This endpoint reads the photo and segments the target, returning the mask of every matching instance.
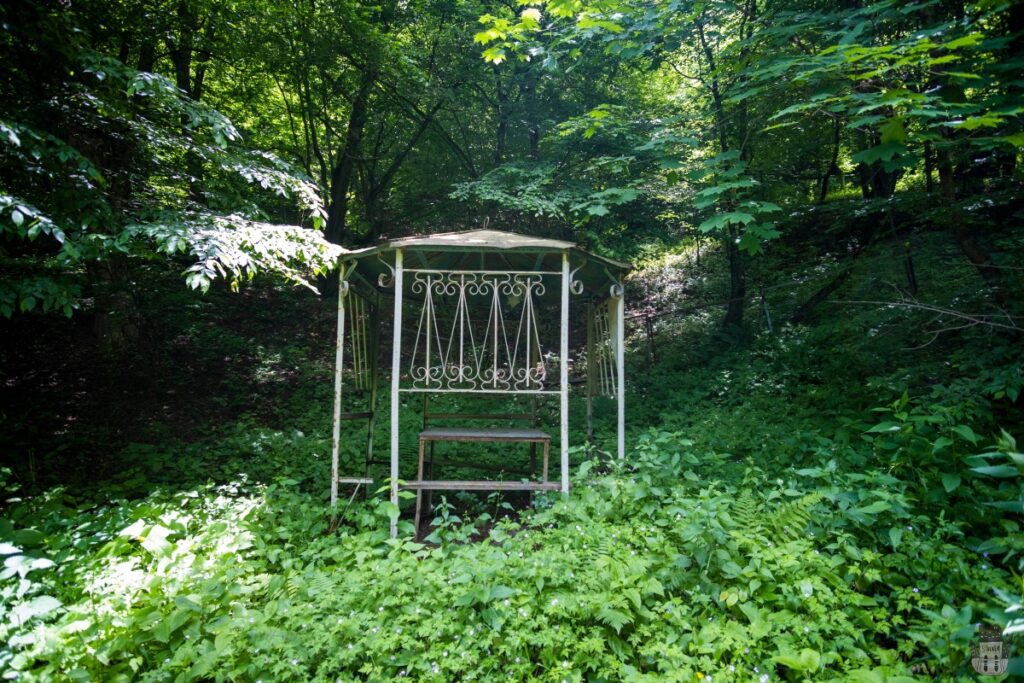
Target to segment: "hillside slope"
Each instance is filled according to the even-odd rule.
[[[456,496],[439,504],[428,541],[387,537],[389,506],[379,493],[353,500],[336,518],[327,509],[332,318],[330,307],[299,293],[261,284],[239,296],[219,292],[203,299],[166,286],[153,287],[153,310],[163,312],[135,357],[103,357],[81,333],[40,320],[21,320],[19,342],[3,350],[8,372],[3,431],[12,466],[3,470],[7,497],[0,526],[6,570],[0,589],[0,665],[24,680],[548,680],[713,681],[971,679],[970,650],[981,627],[1005,623],[1008,603],[1019,599],[1021,456],[1010,435],[1021,435],[1021,348],[1015,336],[981,325],[930,335],[935,315],[911,306],[853,303],[886,299],[906,282],[904,242],[895,237],[866,246],[843,283],[798,326],[785,321],[850,261],[822,251],[812,269],[789,272],[783,246],[753,262],[752,281],[780,272],[751,303],[749,328],[740,337],[719,330],[721,254],[683,251],[653,259],[634,279],[629,362],[630,456],[621,464],[596,451],[575,450],[574,490],[569,499],[539,496],[531,508],[523,500]],[[954,261],[944,233],[917,234],[913,254],[919,299],[966,309],[980,301],[974,271]],[[357,445],[346,448],[347,466],[359,468]],[[597,426],[599,444],[612,425],[607,418]]]

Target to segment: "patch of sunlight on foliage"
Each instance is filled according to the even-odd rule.
[[[335,533],[323,501],[286,477],[263,487],[240,483],[156,492],[137,500],[115,500],[92,508],[87,522],[74,522],[66,493],[32,505],[31,527],[21,532],[33,547],[4,546],[5,551],[52,557],[55,565],[31,573],[28,591],[4,593],[3,663],[23,680],[47,679],[56,670],[75,678],[132,679],[137,672],[196,681],[219,673],[252,680],[334,681],[340,677],[533,680],[535,675],[644,680],[692,680],[698,672],[718,680],[743,681],[759,671],[809,671],[817,678],[868,669],[888,677],[908,674],[903,656],[926,646],[949,676],[963,667],[978,618],[995,587],[1011,590],[1011,576],[961,544],[961,523],[920,509],[913,485],[873,466],[844,467],[836,457],[845,448],[888,448],[879,441],[912,444],[917,423],[907,421],[907,430],[872,428],[865,446],[806,435],[796,437],[824,457],[815,466],[777,467],[703,449],[678,433],[650,430],[638,435],[629,462],[587,460],[575,475],[572,499],[543,496],[518,520],[481,513],[465,521],[439,508],[432,545],[387,537],[388,503],[381,497],[351,504]],[[9,610],[44,595],[55,595],[59,606],[13,623]],[[971,450],[968,435],[953,424],[949,448]],[[468,542],[487,522],[486,542]],[[950,640],[939,639],[953,624],[960,631]]]

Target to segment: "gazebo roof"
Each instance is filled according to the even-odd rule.
[[[354,265],[354,273],[366,284],[376,283],[379,275],[389,273],[394,251],[400,249],[406,254],[404,261],[406,268],[453,270],[540,271],[557,272],[561,271],[561,253],[569,252],[570,266],[576,272],[574,277],[590,292],[607,295],[609,285],[618,283],[632,265],[588,252],[578,247],[574,242],[530,236],[511,232],[487,229],[475,230],[396,238],[371,247],[343,251],[341,259]]]

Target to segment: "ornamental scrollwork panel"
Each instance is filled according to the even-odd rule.
[[[424,271],[411,271],[410,291],[421,303],[408,373],[412,383],[405,390],[456,391],[492,391],[498,393],[535,392],[544,390],[548,370],[542,348],[537,301],[547,292],[543,274],[523,272],[457,271]]]

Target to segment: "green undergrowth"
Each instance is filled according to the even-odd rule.
[[[596,458],[578,467],[571,499],[543,498],[517,518],[500,519],[481,509],[464,521],[443,509],[435,523],[434,544],[414,543],[405,520],[395,541],[385,531],[393,511],[381,496],[355,502],[333,521],[319,496],[289,477],[266,484],[211,484],[187,490],[157,490],[141,498],[85,502],[61,488],[13,506],[2,530],[8,570],[4,590],[4,665],[21,680],[436,680],[700,680],[907,680],[913,673],[947,680],[967,675],[969,651],[979,624],[1002,618],[994,591],[1014,594],[1012,575],[987,557],[1020,550],[1017,529],[1005,525],[979,540],[986,516],[979,505],[973,518],[957,515],[960,499],[1019,502],[1021,490],[992,483],[1006,472],[968,470],[954,483],[933,454],[976,453],[979,437],[963,424],[940,422],[901,398],[852,446],[811,436],[808,446],[828,452],[813,468],[701,451],[681,434],[653,430],[639,436],[628,465]],[[879,465],[870,455],[896,451],[912,457],[933,453],[916,479]],[[1006,440],[991,455],[993,467],[1022,459]],[[836,458],[846,449],[860,450],[866,461],[849,468]]]
[[[220,371],[213,389],[181,398],[203,406],[188,423],[158,422],[115,447],[96,473],[75,447],[96,448],[95,431],[72,432],[35,484],[23,470],[1,469],[5,502],[0,515],[0,667],[9,679],[33,681],[492,681],[841,681],[974,680],[969,654],[982,628],[1022,630],[1012,609],[1021,602],[1023,455],[1013,436],[1021,436],[1022,356],[1016,339],[979,328],[959,331],[922,346],[923,314],[903,309],[822,307],[814,325],[759,330],[737,341],[697,314],[657,322],[655,363],[641,330],[630,336],[628,457],[621,463],[596,448],[573,448],[573,493],[525,498],[439,494],[425,540],[413,537],[410,493],[396,510],[377,487],[329,508],[331,316],[323,312],[305,339],[301,322],[278,329],[266,300],[254,296],[259,332],[245,329],[246,311],[205,305],[166,322],[169,348],[187,349],[198,368]],[[365,426],[352,422],[343,429],[342,471],[362,473]],[[716,253],[688,266],[685,301],[710,296]],[[493,449],[452,454],[510,467],[526,463]],[[409,403],[402,414],[402,443],[413,445],[421,406]],[[612,413],[601,404],[596,427],[598,447],[611,443]],[[869,287],[874,265],[849,280],[853,293]],[[62,457],[76,464],[66,483],[55,484]],[[573,413],[573,443],[583,444],[582,411]],[[673,273],[656,290],[670,300]],[[387,421],[380,421],[374,437],[386,444]],[[938,241],[919,261],[938,260]],[[398,519],[399,539],[388,538],[390,520]],[[405,456],[403,476],[412,476],[413,459]],[[949,282],[974,286],[963,272]],[[350,391],[353,411],[362,397]]]

